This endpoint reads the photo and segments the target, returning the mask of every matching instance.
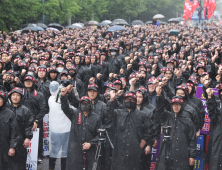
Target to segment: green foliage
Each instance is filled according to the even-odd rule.
[[[72,22],[84,21],[88,21],[93,19],[99,22],[106,19],[113,20],[118,18],[122,18],[128,20],[129,16],[133,22],[134,19],[139,19],[145,22],[152,19],[153,15],[158,13],[163,14],[166,18],[166,20],[173,17],[180,16],[183,12],[184,0],[121,0],[44,0],[44,4],[42,4],[42,0],[0,0],[0,30],[8,30],[13,27],[13,30],[22,28],[23,24],[30,23],[34,23],[42,21],[42,15],[45,14],[45,23],[48,24],[52,22],[57,22],[64,25],[67,25],[67,20],[72,17]]]

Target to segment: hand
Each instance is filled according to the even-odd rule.
[[[14,148],[10,148],[8,154],[10,156],[14,156],[15,152],[15,149]]]
[[[131,81],[131,85],[135,86],[134,85],[136,84],[137,78],[132,78]]]
[[[2,73],[3,77],[5,75],[6,71],[7,70],[3,70]]]
[[[95,82],[95,78],[93,77],[92,76],[89,80],[89,83],[92,84]]]
[[[42,63],[46,66],[48,62],[49,61],[45,61]]]
[[[119,90],[117,93],[118,96],[121,96],[122,95],[124,91],[123,90]]]
[[[120,74],[124,74],[124,69],[122,67],[120,70]]]
[[[146,144],[146,141],[143,139],[142,138],[140,145],[141,149],[143,149]]]
[[[157,140],[155,140],[153,146],[154,147],[156,147],[158,143]]]
[[[88,150],[91,146],[91,144],[86,142],[82,144],[83,148],[83,150]]]
[[[213,89],[212,88],[208,88],[206,91],[209,99],[210,98],[211,98],[214,93]]]
[[[152,67],[153,70],[156,70],[157,66],[157,64],[154,64]]]
[[[204,87],[207,88],[209,86],[210,82],[210,80],[205,80],[204,83]]]
[[[189,158],[189,165],[192,166],[194,165],[195,159],[193,158]]]
[[[151,151],[151,147],[148,145],[145,149],[145,155],[151,154],[150,153]]]
[[[18,64],[18,59],[15,59],[14,61],[14,65]]]
[[[219,82],[221,78],[220,74],[219,76],[218,74],[216,77],[217,82]]]
[[[15,77],[14,82],[15,80],[16,84],[20,84],[18,83],[20,82],[18,77]]]
[[[156,92],[157,96],[160,96],[162,91],[161,87],[159,86],[156,87]]]
[[[109,79],[111,79],[111,81],[113,77],[113,73],[110,73],[109,75]]]
[[[180,78],[180,73],[178,69],[176,68],[174,71],[174,74],[178,77],[176,78]]]
[[[24,76],[26,74],[26,70],[24,69],[22,69],[21,75]]]
[[[134,56],[134,60],[138,59],[137,58],[137,56]]]
[[[132,66],[132,64],[128,64],[127,66],[127,70],[129,70]]]
[[[24,148],[28,148],[30,144],[30,140],[27,138],[25,139],[23,144]]]
[[[200,135],[200,128],[199,130],[196,134],[197,139]]]
[[[68,90],[66,89],[68,88],[62,88],[61,91],[62,96],[65,96]]]
[[[113,102],[115,100],[117,93],[116,95],[115,90],[111,90],[113,91],[110,91],[110,102]]]
[[[117,78],[117,74],[114,74],[113,77],[116,78]]]
[[[97,76],[96,76],[99,81],[102,76],[102,74],[98,73]]]
[[[69,85],[65,88],[67,88],[68,93],[71,93],[73,89],[73,85]]]

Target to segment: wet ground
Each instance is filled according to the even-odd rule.
[[[38,164],[38,169],[36,170],[49,170],[49,158],[48,157],[44,157],[43,162],[42,164]],[[61,159],[57,159],[55,169],[53,170],[61,170],[61,168],[60,163]]]

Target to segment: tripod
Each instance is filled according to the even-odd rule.
[[[114,149],[114,147],[112,143],[106,130],[104,129],[98,129],[99,138],[96,152],[95,157],[95,161],[94,161],[92,170],[96,170],[97,168],[98,163],[99,159],[102,155],[101,156],[101,152],[102,144],[103,146],[106,140],[106,136],[108,139],[112,149]]]
[[[164,169],[169,170],[173,170],[173,163],[171,159],[171,153],[170,155],[171,149],[171,128],[173,127],[169,126],[163,126],[163,145],[161,146],[165,146],[165,166],[166,168]]]

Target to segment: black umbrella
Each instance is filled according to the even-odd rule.
[[[144,22],[140,20],[135,20],[130,24],[133,25],[144,25]]]
[[[64,27],[57,23],[50,23],[48,26],[48,27],[57,28],[58,30],[62,30],[63,28]]]
[[[37,23],[37,26],[42,27],[44,29],[48,28],[47,27],[45,24],[41,23]]]
[[[75,29],[81,29],[83,28],[76,25],[69,25],[71,26],[66,26],[66,28]]]
[[[22,33],[27,33],[31,31],[32,32],[37,32],[37,30],[33,27],[26,27],[22,29]]]
[[[123,19],[117,19],[113,20],[113,21],[111,25],[125,25],[129,26],[129,24]]]
[[[146,25],[151,24],[152,24],[152,21],[148,21],[144,24],[148,24]]]

